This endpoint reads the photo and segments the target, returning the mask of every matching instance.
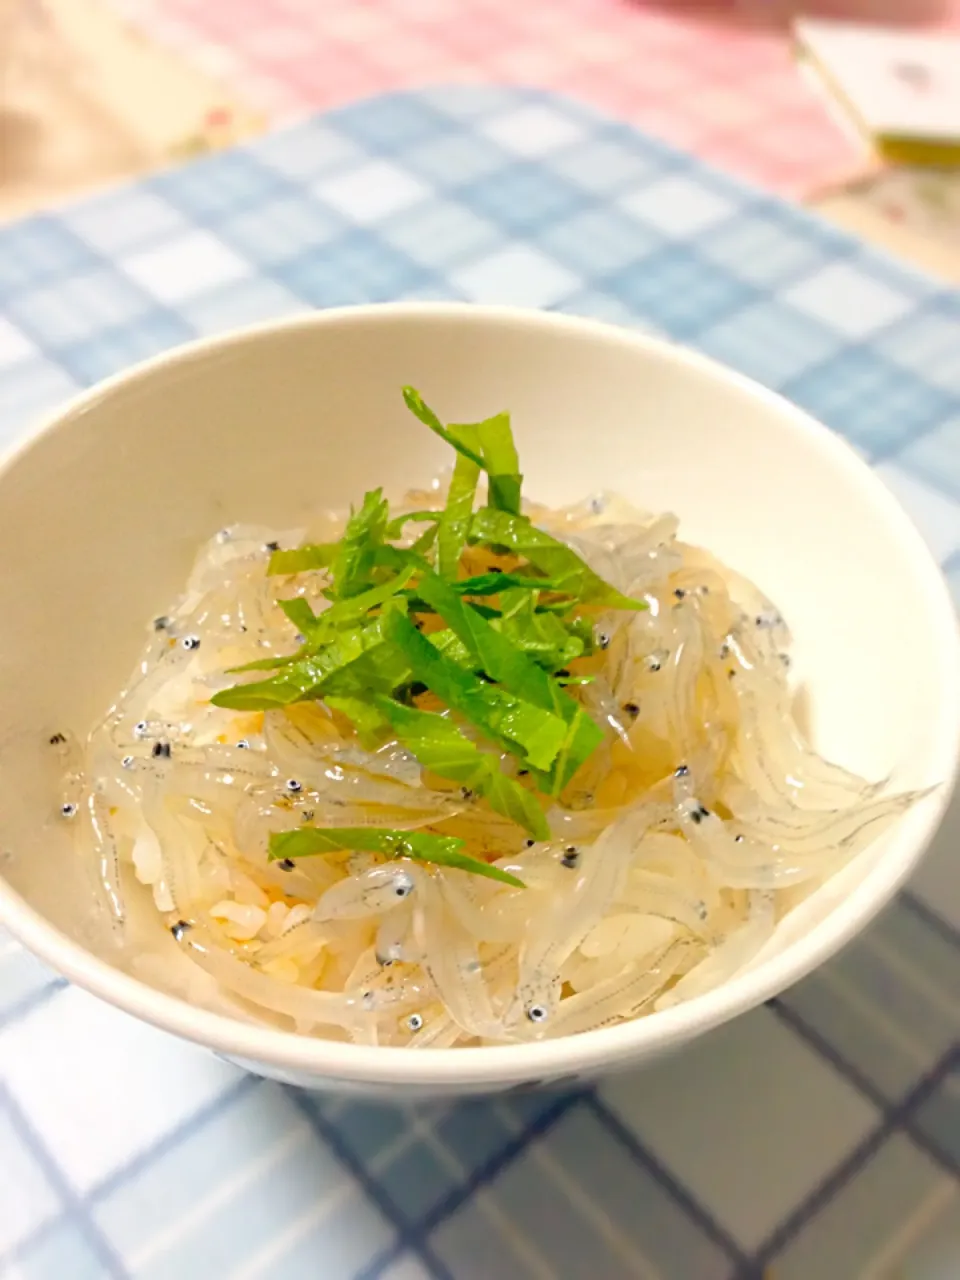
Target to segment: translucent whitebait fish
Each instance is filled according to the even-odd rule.
[[[451,1018],[469,1035],[484,1038],[498,1038],[504,1035],[503,1022],[495,1016],[476,944],[465,931],[452,922],[444,921],[442,891],[429,873],[420,872],[417,876],[417,895],[413,906],[414,934],[421,953],[421,964],[440,996]]]
[[[748,813],[752,810],[750,818],[740,818],[740,810],[734,809],[738,827],[745,835],[768,842],[777,852],[793,856],[832,850],[839,855],[837,865],[879,834],[888,825],[929,792],[923,791],[882,796],[860,805],[853,805],[824,812],[813,810],[791,810],[758,812],[754,806],[743,806]]]
[[[736,749],[740,778],[755,794],[759,802],[772,805],[787,803],[802,808],[819,809],[862,802],[877,794],[885,783],[869,784],[847,771],[816,756],[802,741],[789,716],[785,698],[769,687],[764,691],[752,673],[747,673],[737,691],[741,719]]]
[[[625,1017],[635,1017],[654,1001],[662,988],[680,972],[693,953],[689,942],[676,942],[657,955],[653,955],[625,967],[615,976],[599,983],[591,989],[561,1000],[554,1019],[544,1026],[544,1035],[548,1037],[577,1034],[619,1022]]]
[[[658,999],[656,1008],[666,1009],[694,996],[707,993],[735,976],[756,954],[772,935],[774,924],[772,915],[764,914],[758,918],[750,919],[738,928],[693,967]]]
[[[668,876],[642,870],[635,870],[619,898],[620,904],[642,915],[658,917],[679,924],[696,936],[706,937],[709,932],[710,911],[706,901],[694,889],[672,879]]]
[[[167,807],[161,787],[155,783],[145,787],[143,797],[143,817],[157,839],[161,857],[162,877],[174,909],[184,916],[202,905],[205,897],[199,869],[199,851],[207,845],[203,833],[193,831],[190,825],[178,820]]]
[[[121,882],[120,863],[116,834],[113,829],[108,805],[99,791],[95,790],[87,794],[85,806],[84,837],[89,843],[89,856],[96,871],[97,879],[102,891],[102,897],[116,930],[123,932],[127,913],[124,893]]]
[[[413,922],[409,902],[383,915],[378,924],[374,947],[374,952],[380,966],[387,966],[401,962],[412,963],[419,961],[420,954],[412,938]]]
[[[300,545],[304,533],[238,526],[221,530],[200,553],[182,596],[149,622],[145,647],[123,692],[82,747],[65,730],[47,734],[56,820],[75,833],[97,899],[118,933],[137,917],[131,895],[150,895],[196,978],[178,986],[206,1007],[371,1047],[435,1048],[510,1043],[585,1032],[695,998],[742,972],[779,939],[778,926],[813,890],[924,794],[896,794],[818,756],[795,724],[789,628],[774,603],[750,582],[679,538],[676,517],[642,513],[612,494],[557,510],[526,505],[531,520],[572,546],[595,571],[648,606],[642,613],[587,606],[593,653],[570,661],[573,695],[604,730],[604,740],[560,797],[544,803],[552,838],[538,843],[471,793],[433,777],[396,741],[367,752],[342,717],[317,701],[250,714],[219,708],[209,698],[235,681],[232,667],[294,654],[303,640],[276,602],[300,598],[318,615],[330,606],[326,571],[268,577],[271,553]],[[326,826],[421,831],[463,838],[472,854],[523,880],[525,889],[356,849],[274,862],[269,856],[271,835]],[[461,562],[469,575],[511,566],[488,549],[470,547]],[[341,536],[342,519],[322,514],[306,536],[326,543]],[[518,779],[524,772],[468,725],[465,734]],[[409,498],[408,511],[442,506],[444,483]],[[135,953],[134,962],[162,986],[166,969]],[[424,529],[411,523],[409,543]]]
[[[590,928],[621,894],[634,848],[647,827],[662,816],[660,810],[652,807],[638,807],[608,829],[586,853],[581,864],[573,873],[571,889],[556,898],[530,930],[520,947],[517,1000],[509,1019],[515,1028],[525,1018],[541,1024],[551,1016],[559,996],[557,974],[564,961],[579,945]]]
[[[172,925],[175,939],[191,958],[229,990],[253,1003],[295,1019],[304,1024],[318,1026],[339,1026],[349,1030],[358,1024],[372,1019],[378,1006],[377,1000],[365,1000],[363,996],[308,990],[282,982],[230,954],[201,926],[191,921]]]
[[[396,909],[414,893],[417,883],[413,875],[401,861],[384,865],[375,865],[360,873],[343,879],[324,892],[314,908],[314,918],[318,921],[341,919],[360,919],[381,915]]]

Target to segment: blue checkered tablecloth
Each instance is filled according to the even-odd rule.
[[[856,946],[776,1001],[712,1035],[667,1064],[572,1095],[533,1094],[431,1109],[401,1109],[302,1093],[260,1081],[122,1015],[59,981],[13,943],[0,937],[0,1274],[8,1280],[241,1280],[422,1280],[430,1276],[466,1280],[721,1280],[769,1275],[779,1280],[957,1280],[960,1270],[960,819],[955,809],[932,857],[899,903]],[[535,92],[475,86],[372,99],[291,127],[252,144],[0,229],[0,441],[15,439],[32,417],[80,387],[186,338],[306,308],[396,298],[456,298],[552,307],[668,332],[779,389],[850,438],[901,498],[960,592],[960,297],[813,218],[579,105]]]

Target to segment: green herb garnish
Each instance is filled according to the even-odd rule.
[[[383,854],[390,858],[407,857],[415,860],[459,869],[500,881],[515,887],[525,888],[524,882],[507,872],[462,852],[465,842],[460,838],[410,831],[367,828],[327,828],[303,827],[292,831],[271,834],[269,856],[271,861],[349,850],[358,850]]]
[[[273,552],[267,570],[274,575],[318,574],[315,593],[330,602],[318,614],[301,595],[277,601],[302,641],[297,652],[255,660],[236,670],[272,674],[225,689],[211,699],[216,705],[241,710],[270,710],[317,698],[347,718],[368,750],[396,740],[430,772],[457,784],[540,841],[551,838],[544,811],[548,797],[558,797],[606,735],[571,691],[592,677],[569,672],[570,664],[594,651],[592,621],[583,608],[643,609],[644,603],[626,596],[595,574],[569,546],[539,529],[521,511],[521,474],[508,414],[499,414],[475,424],[445,424],[411,387],[402,392],[412,413],[455,450],[455,465],[444,508],[392,515],[380,489],[370,491],[349,518],[340,541]],[[517,879],[464,852],[462,839],[424,831],[305,827],[271,837],[271,858],[290,858],[353,848],[451,866],[519,886]],[[492,564],[479,572],[467,572],[464,557],[469,547],[483,548]],[[427,690],[444,705],[443,713],[418,708],[413,699]],[[486,476],[487,506],[474,509],[482,475]],[[513,758],[516,767],[501,765],[501,754]],[[476,736],[497,748],[485,751]],[[416,538],[409,528],[425,526]]]

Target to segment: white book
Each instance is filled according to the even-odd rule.
[[[942,163],[960,153],[960,38],[951,34],[799,18],[794,25],[799,48],[832,100],[837,103],[887,158],[917,163]]]

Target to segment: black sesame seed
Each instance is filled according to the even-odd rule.
[[[573,869],[578,866],[580,858],[580,850],[575,846],[568,846],[565,850],[561,858],[561,862],[564,867],[568,869]]]
[[[686,590],[682,588],[675,588],[673,594],[679,600],[683,600],[686,596]]]
[[[521,769],[516,772],[518,777],[528,776],[530,771],[527,769]]]
[[[699,825],[703,818],[703,812],[699,809],[690,811],[689,815],[690,819],[695,825]]]
[[[315,813],[314,809],[305,809],[301,815],[301,822],[308,823],[314,819]]]
[[[682,764],[675,769],[674,776],[677,778],[681,778],[689,776],[690,772],[689,766]]]
[[[734,839],[735,843],[743,843],[745,838],[742,834],[738,834]]]
[[[156,742],[152,749],[152,757],[159,758],[169,759],[171,756],[171,744],[168,742]]]
[[[611,642],[611,636],[606,633],[599,633],[597,637],[597,645],[602,650],[606,650],[609,646]]]
[[[61,815],[65,818],[71,818],[75,816],[78,810],[78,806],[70,801],[61,805]]]
[[[422,1028],[424,1021],[422,1015],[415,1013],[409,1016],[407,1020],[407,1027],[413,1032],[417,1032]]]
[[[122,767],[129,769],[133,767],[135,762],[134,757],[130,755],[122,757],[121,763]]]
[[[170,625],[170,618],[165,615],[160,615],[153,620],[153,628],[157,631],[162,631],[167,629]]]
[[[189,922],[181,919],[172,926],[170,932],[176,941],[181,941],[184,935],[190,930],[191,926]]]
[[[569,678],[571,674],[568,669],[564,668],[564,669],[559,670],[555,673],[558,678]]]
[[[528,838],[525,842],[526,847],[529,848],[534,846],[536,842],[533,838]]]
[[[181,644],[185,650],[195,650],[199,648],[201,642],[199,637],[194,635],[188,635],[182,639]]]
[[[277,863],[278,867],[283,870],[288,871],[295,869],[295,864],[293,860],[289,858],[284,858]]]
[[[52,735],[49,739],[49,744],[53,746],[63,744],[66,742],[66,738],[64,734],[57,732]]]
[[[640,708],[638,704],[634,702],[627,702],[622,705],[622,712],[631,719],[636,719],[640,712]]]
[[[279,542],[275,540],[270,540],[264,546],[264,551],[271,553],[277,552],[280,550],[280,546]]]
[[[463,800],[468,801],[473,799],[475,794],[469,787],[461,787],[460,793]]]
[[[240,749],[250,749],[250,744],[247,739],[241,739],[236,742],[236,747]]]
[[[303,787],[302,783],[299,780],[292,778],[286,780],[286,789],[290,792],[296,794],[302,791]]]
[[[651,672],[660,672],[662,664],[658,658],[650,658],[648,662],[648,667]]]
[[[526,1015],[529,1020],[535,1023],[539,1023],[545,1021],[548,1016],[548,1011],[544,1006],[535,1004],[528,1007],[526,1011]]]

